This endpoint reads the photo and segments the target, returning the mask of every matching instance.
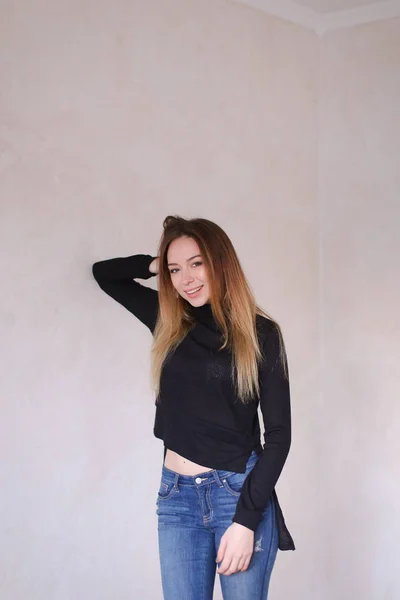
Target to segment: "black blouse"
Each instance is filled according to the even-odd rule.
[[[164,441],[164,457],[167,448],[196,463],[211,468],[244,473],[247,461],[253,449],[258,454],[258,461],[245,479],[232,520],[254,531],[262,518],[262,514],[272,495],[275,501],[279,535],[279,549],[284,550],[295,549],[293,540],[285,524],[276,493],[275,487],[287,457],[291,442],[291,421],[289,381],[285,376],[279,357],[279,338],[276,324],[261,315],[257,315],[257,330],[264,359],[259,368],[260,396],[245,404],[239,401],[231,380],[231,353],[229,349],[218,350],[222,343],[221,332],[213,316],[210,303],[196,308],[187,303],[196,321],[194,326],[164,364],[160,382],[160,398],[156,405],[154,435]],[[138,254],[128,257],[114,258],[94,263],[92,267],[93,276],[103,290],[132,313],[154,333],[159,308],[158,291],[137,282],[135,278],[147,279],[156,275],[148,270],[155,256]],[[260,404],[264,425],[264,447],[260,441],[260,427],[257,409]]]

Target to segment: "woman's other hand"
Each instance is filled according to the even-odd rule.
[[[158,274],[159,257],[157,257],[150,263],[149,268],[150,272],[157,274]]]
[[[240,524],[234,522],[226,530],[221,539],[216,560],[217,563],[222,562],[217,571],[218,574],[230,575],[238,571],[245,571],[248,567],[253,552],[254,538],[254,532],[248,528]]]

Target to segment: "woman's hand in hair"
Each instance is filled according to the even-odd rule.
[[[159,266],[159,257],[157,257],[150,263],[149,268],[150,272],[157,274],[158,274]]]
[[[224,533],[221,539],[217,555],[216,562],[218,563],[222,561],[222,563],[217,570],[218,574],[229,575],[239,571],[244,571],[248,568],[253,551],[254,541],[254,532],[248,528],[240,524],[233,522]]]

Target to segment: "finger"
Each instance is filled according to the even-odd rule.
[[[218,573],[221,574],[225,574],[225,572],[229,569],[231,562],[232,558],[226,555],[221,564],[218,570]]]
[[[239,561],[238,564],[237,570],[240,571],[244,570],[243,568],[245,564],[246,558],[245,554]]]
[[[225,553],[227,542],[226,543],[226,538],[223,536],[222,535],[219,546],[217,554],[216,562],[220,562],[223,560]]]
[[[228,570],[228,571],[224,574],[229,575],[236,573],[238,570],[238,565],[240,558],[241,557],[234,557],[231,562],[231,564]]]
[[[222,536],[220,543],[216,559],[217,564],[218,563],[222,561],[223,561],[225,555],[226,545],[226,539],[223,537]]]
[[[243,571],[247,570],[249,566],[251,558],[251,554],[245,561],[243,569]]]

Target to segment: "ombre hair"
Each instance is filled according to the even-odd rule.
[[[164,218],[163,231],[158,248],[158,281],[159,311],[151,349],[151,382],[156,395],[156,404],[159,400],[161,372],[167,356],[175,350],[195,324],[195,319],[187,302],[175,292],[168,266],[167,254],[170,243],[180,237],[190,237],[196,241],[200,249],[210,288],[210,300],[213,316],[222,333],[222,343],[220,350],[228,347],[232,354],[231,375],[239,400],[245,403],[260,396],[259,365],[264,358],[257,333],[256,322],[256,314],[264,316],[277,328],[279,343],[279,356],[287,376],[286,354],[279,325],[264,311],[257,304],[231,241],[223,229],[213,222],[203,218],[186,219],[171,215]]]

